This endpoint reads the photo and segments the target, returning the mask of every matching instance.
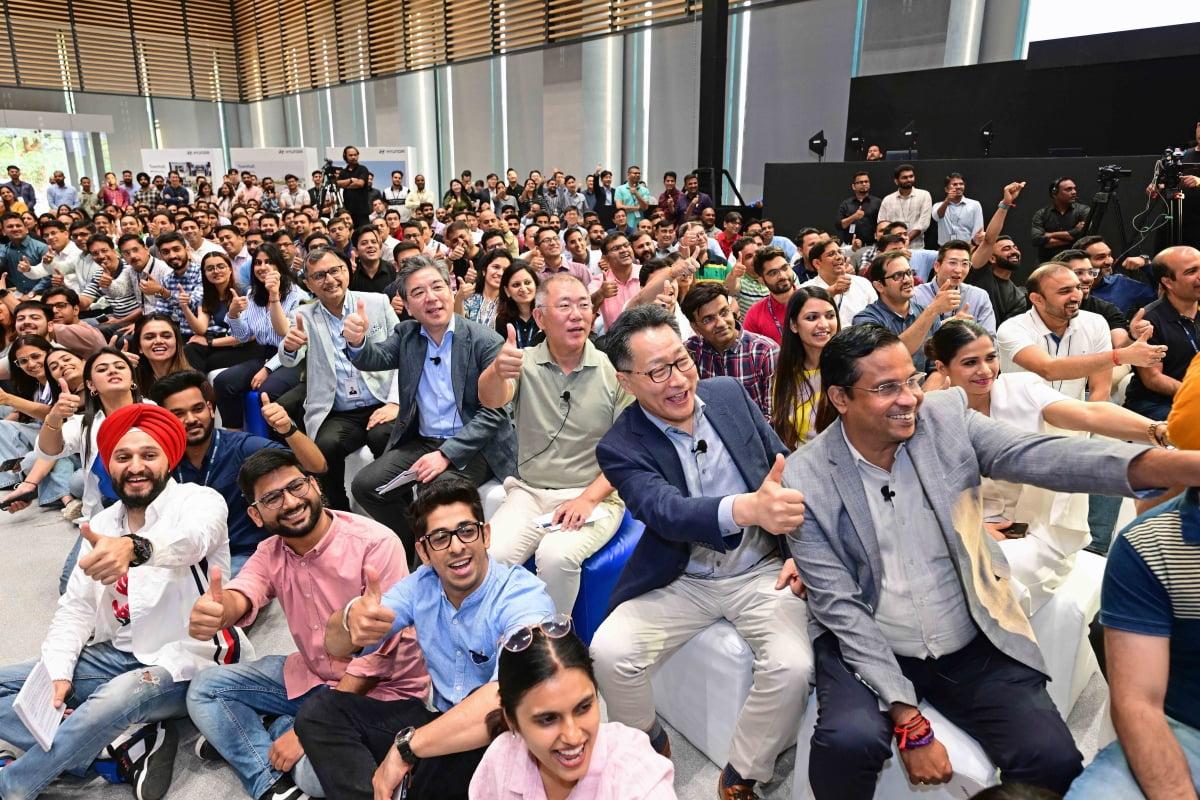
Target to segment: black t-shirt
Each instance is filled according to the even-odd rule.
[[[346,209],[352,213],[357,212],[364,214],[369,213],[370,207],[368,200],[368,190],[366,185],[369,175],[368,169],[362,163],[352,167],[347,166],[341,169],[338,176],[339,181],[349,179],[358,179],[363,181],[363,187],[356,189],[342,188],[343,203]]]
[[[1183,243],[1190,246],[1200,248],[1200,188],[1183,188],[1184,196],[1184,210],[1182,226],[1182,233]],[[1194,148],[1190,148],[1181,159],[1186,163],[1200,163],[1200,153]]]
[[[986,291],[992,304],[997,326],[1007,320],[1028,310],[1028,300],[1025,290],[1017,285],[1010,279],[1001,279],[996,276],[991,266],[988,265],[978,269],[971,269],[964,281]]]
[[[1161,365],[1162,373],[1177,380],[1182,380],[1191,361],[1197,353],[1200,342],[1200,328],[1196,320],[1180,315],[1164,296],[1145,306],[1144,319],[1154,324],[1154,332],[1148,341],[1153,345],[1167,345],[1167,353]],[[1136,369],[1126,391],[1126,406],[1131,400],[1159,402],[1163,401],[1170,402],[1171,398],[1156,393],[1145,387]]]

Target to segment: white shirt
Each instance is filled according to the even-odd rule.
[[[224,249],[217,243],[206,239],[202,239],[201,244],[198,248],[194,250],[188,245],[189,256],[191,264],[198,266],[205,255],[211,252],[225,253]]]
[[[1053,357],[1077,356],[1111,351],[1112,347],[1108,324],[1101,315],[1082,310],[1071,320],[1059,342],[1042,320],[1035,306],[1026,312],[1007,320],[998,327],[996,344],[1001,357],[1001,372],[1026,372],[1015,361],[1015,355],[1027,347],[1036,346]],[[1078,378],[1047,382],[1054,389],[1070,398],[1084,400],[1089,376]]]
[[[64,285],[79,293],[87,284],[86,276],[80,274],[80,267],[84,252],[72,241],[68,241],[67,245],[60,253],[54,253],[51,249],[52,259],[47,266],[51,274],[56,271],[64,275]]]
[[[141,663],[166,668],[175,681],[187,681],[200,669],[234,660],[232,648],[241,648],[241,659],[253,658],[248,642],[232,628],[228,634],[240,638],[240,643],[222,636],[200,642],[188,635],[189,614],[197,598],[208,588],[208,568],[219,567],[227,575],[230,563],[225,500],[214,489],[194,484],[178,484],[171,478],[162,492],[146,510],[145,525],[136,533],[153,544],[153,555],[147,564],[129,569],[128,586],[129,624],[122,627],[113,611],[113,589],[89,578],[77,567],[72,573],[40,652],[53,680],[72,680],[80,652],[87,643],[122,642]],[[120,502],[90,518],[92,531],[102,536],[119,537],[128,534],[127,509]],[[91,552],[91,545],[83,541],[80,558]]]
[[[928,191],[917,188],[913,188],[907,197],[901,195],[898,190],[884,197],[877,219],[892,222],[901,221],[905,222],[909,230],[920,230],[922,233],[910,242],[910,247],[915,250],[924,248],[923,234],[928,229],[931,222],[932,208],[932,197]]]
[[[851,287],[845,292],[832,298],[837,309],[841,327],[845,328],[853,325],[854,317],[869,305],[877,301],[879,296],[870,281],[863,277],[851,274]],[[828,290],[830,286],[818,275],[802,284],[802,286],[814,286]]]

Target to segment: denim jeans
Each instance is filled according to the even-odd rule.
[[[60,576],[59,593],[61,595],[65,594],[70,577],[77,564],[81,547],[82,536],[76,536],[72,548],[65,560],[63,566]]]
[[[1119,742],[1115,741],[1098,753],[1094,760],[1072,784],[1064,800],[1088,800],[1092,798],[1105,798],[1111,800],[1142,799],[1144,795],[1135,780]],[[1169,727],[1182,748],[1194,785],[1200,786],[1200,730],[1168,718]]]
[[[186,716],[187,682],[175,682],[166,668],[142,665],[132,654],[119,651],[107,642],[83,647],[75,669],[73,683],[66,705],[75,710],[60,724],[49,752],[43,751],[13,711],[13,701],[37,661],[0,667],[0,738],[26,752],[0,771],[0,795],[7,800],[32,800],[63,772],[82,776],[101,750],[130,726]]]
[[[301,697],[289,699],[284,683],[285,656],[270,656],[253,662],[213,667],[196,675],[187,694],[187,711],[200,732],[217,750],[235,770],[249,795],[256,799],[266,792],[284,774],[273,768],[268,755],[274,741],[292,729],[294,716],[306,699],[315,693],[329,690],[323,686],[316,687]],[[293,779],[302,790],[315,797],[325,796],[305,755],[292,770]],[[279,715],[269,730],[263,726],[262,715]]]

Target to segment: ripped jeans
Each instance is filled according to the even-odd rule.
[[[132,725],[186,716],[186,698],[189,682],[175,682],[165,668],[142,665],[133,655],[118,650],[107,642],[84,647],[76,665],[72,689],[65,704],[74,711],[60,725],[50,751],[43,751],[13,711],[13,701],[37,661],[0,667],[0,739],[27,751],[0,772],[0,795],[7,800],[33,800],[64,771],[82,777],[102,749]]]

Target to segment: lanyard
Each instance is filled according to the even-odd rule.
[[[772,296],[768,294],[767,301],[767,308],[778,331],[782,339],[782,325],[776,314],[773,305],[774,301]]]
[[[221,430],[214,427],[211,449],[208,460],[208,466],[202,479],[200,485],[209,487],[213,466],[216,462],[219,451],[221,434]],[[183,483],[182,467],[177,467],[175,477],[178,483]]]
[[[1181,315],[1178,319],[1180,325],[1193,348],[1194,353],[1200,352],[1193,334],[1193,329],[1195,326],[1195,320],[1189,320]]]

